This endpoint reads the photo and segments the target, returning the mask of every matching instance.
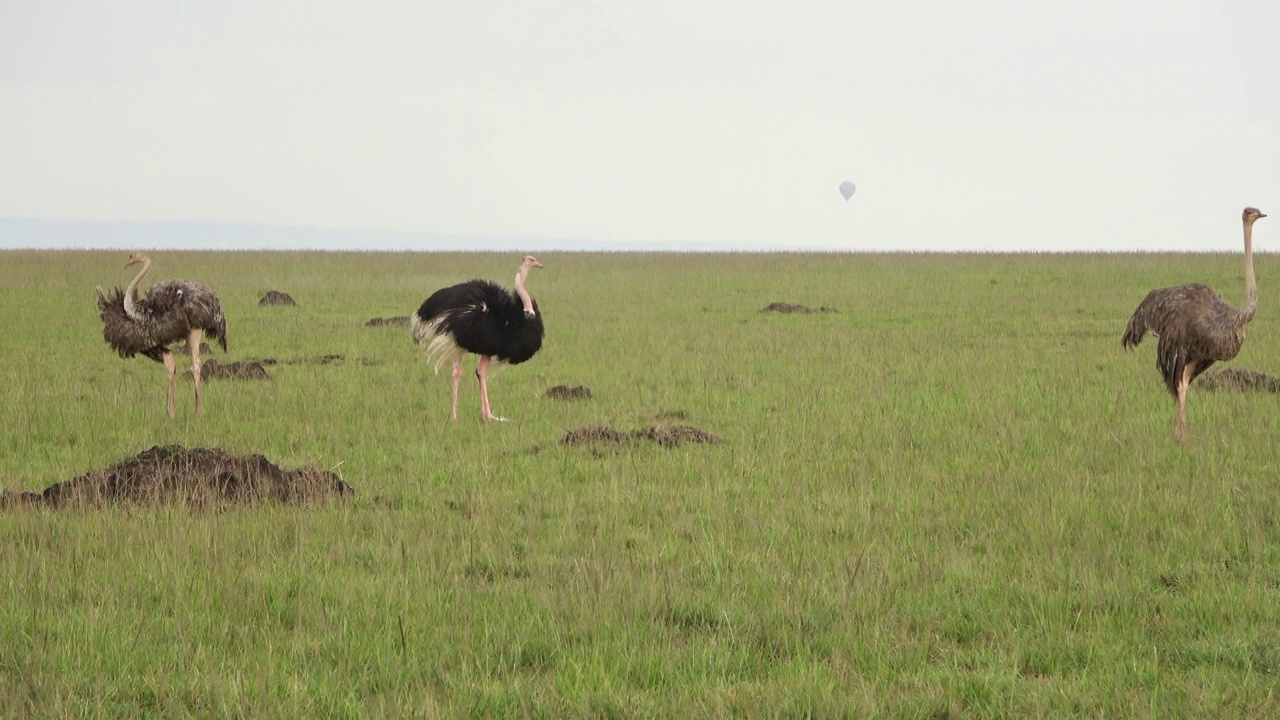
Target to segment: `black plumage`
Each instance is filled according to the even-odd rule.
[[[1182,443],[1187,437],[1185,410],[1187,391],[1192,381],[1215,363],[1235,358],[1243,346],[1246,326],[1254,319],[1257,307],[1257,294],[1252,251],[1252,228],[1255,221],[1267,215],[1249,206],[1242,213],[1245,253],[1246,302],[1240,310],[1232,307],[1207,285],[1195,283],[1150,291],[1131,316],[1122,339],[1122,344],[1127,350],[1137,346],[1148,331],[1158,337],[1156,364],[1168,391],[1176,401],[1175,438]]]
[[[426,349],[427,358],[438,368],[447,361],[453,363],[453,419],[457,419],[457,397],[462,358],[468,353],[481,356],[476,373],[481,387],[483,420],[503,420],[493,415],[489,407],[486,376],[491,362],[514,365],[527,361],[540,350],[544,335],[544,328],[541,310],[524,287],[530,269],[543,266],[533,256],[525,256],[516,277],[514,292],[489,281],[477,279],[440,289],[428,297],[411,319],[411,333],[415,342]]]
[[[135,252],[126,266],[142,263],[141,271],[124,291],[115,288],[104,294],[100,287],[97,293],[104,340],[123,358],[130,358],[139,354],[164,364],[168,375],[168,415],[175,416],[174,392],[176,367],[170,345],[187,341],[191,352],[197,412],[202,411],[200,343],[205,336],[218,341],[224,352],[227,348],[226,319],[218,297],[211,289],[199,283],[185,280],[165,281],[154,286],[141,298],[136,289],[152,265],[149,257]]]
[[[520,299],[515,293],[487,280],[475,279],[436,291],[423,304],[414,315],[423,325],[438,321],[434,332],[446,335],[463,350],[473,354],[491,356],[494,360],[515,365],[529,360],[541,348],[544,332],[543,320],[535,299],[532,303],[534,315],[526,318]]]

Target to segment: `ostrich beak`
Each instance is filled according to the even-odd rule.
[[[1258,214],[1258,218],[1263,218],[1267,217],[1267,214],[1260,212]]]

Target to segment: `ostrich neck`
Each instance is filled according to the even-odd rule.
[[[1251,233],[1252,229],[1252,223],[1245,223],[1244,228],[1246,298],[1244,306],[1239,313],[1238,323],[1241,327],[1253,320],[1257,307],[1257,291],[1253,260]]]
[[[151,262],[150,258],[145,258],[142,267],[140,271],[127,288],[124,294],[124,308],[127,315],[134,320],[140,318],[135,306],[138,286],[151,267]]]
[[[526,266],[522,266],[518,272],[515,279],[515,285],[516,291],[522,302],[526,315],[530,315],[534,312],[533,307],[532,299],[525,287],[525,282],[530,268]]]

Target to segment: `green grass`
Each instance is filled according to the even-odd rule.
[[[464,381],[460,423],[448,421],[448,373],[434,374],[402,328],[365,329],[365,319],[410,314],[434,288],[479,275],[510,284],[518,256],[478,254],[156,253],[152,280],[187,277],[217,289],[228,316],[230,359],[346,357],[339,365],[279,364],[267,383],[209,381],[204,417],[194,417],[190,381],[180,382],[177,420],[165,418],[163,369],[144,359],[122,361],[102,342],[92,287],[127,284],[123,252],[1,252],[0,489],[38,490],[162,443],[220,447],[279,463],[335,468],[359,493],[353,502],[304,507],[111,509],[0,512],[0,716],[561,717],[1264,717],[1280,711],[1280,493],[1276,396],[1191,390],[1189,444],[1172,442],[1173,407],[1154,368],[1154,341],[1126,354],[1118,342],[1129,314],[1150,288],[1203,280],[1237,303],[1243,294],[1242,261],[1235,255],[547,255],[529,283],[549,327],[544,350],[528,364],[502,370],[490,383],[494,410],[516,422],[482,426],[474,379]],[[628,431],[673,415],[724,438],[721,445],[562,447],[563,431],[600,422]],[[1274,261],[1260,256],[1261,311],[1234,366],[1280,375],[1280,306],[1269,300]],[[839,314],[776,316],[756,312],[773,300],[839,308]],[[540,397],[553,384],[590,386],[594,400],[562,403]],[[298,308],[257,306],[269,289],[291,293]]]

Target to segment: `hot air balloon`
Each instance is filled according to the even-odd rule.
[[[856,187],[854,183],[849,181],[843,181],[838,188],[847,203],[854,194],[856,190]]]

